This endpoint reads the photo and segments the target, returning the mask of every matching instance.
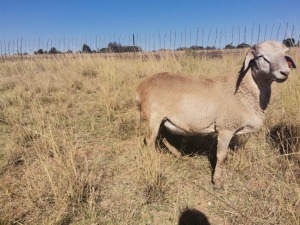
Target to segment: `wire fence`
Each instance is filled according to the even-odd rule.
[[[46,38],[22,37],[11,39],[0,38],[0,54],[2,57],[16,55],[39,54],[75,53],[88,52],[100,53],[109,51],[109,44],[113,43],[119,46],[131,46],[138,47],[138,50],[148,52],[164,50],[182,50],[187,48],[198,49],[210,49],[237,48],[252,45],[256,43],[268,40],[286,41],[286,43],[292,46],[299,46],[300,42],[300,37],[299,32],[293,25],[278,23],[280,24],[270,26],[266,25],[254,24],[250,27],[242,26],[232,26],[231,29],[224,29],[214,28],[206,29],[199,27],[192,29],[185,29],[180,31],[174,30],[162,32],[159,30],[155,32],[146,32],[107,35],[103,34],[87,37],[81,37],[57,36]],[[130,49],[136,50],[137,48]]]

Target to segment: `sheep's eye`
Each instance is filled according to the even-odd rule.
[[[259,55],[261,56],[257,56],[256,59],[258,59],[263,58],[266,62],[270,63],[270,61],[263,55]]]
[[[265,61],[269,63],[271,62],[266,58],[267,57],[262,56]]]

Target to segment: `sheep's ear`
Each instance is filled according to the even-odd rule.
[[[239,87],[243,79],[246,74],[247,69],[249,68],[250,64],[251,61],[254,60],[254,54],[253,49],[250,49],[247,53],[245,59],[243,63],[243,65],[239,73],[236,85],[236,88],[235,93],[237,93]]]
[[[243,64],[243,68],[242,71],[246,71],[248,68],[251,61],[252,59],[253,61],[254,57],[253,49],[250,49],[247,53]]]
[[[287,62],[289,67],[292,68],[296,68],[296,65],[291,57],[287,55],[285,55],[285,58]]]

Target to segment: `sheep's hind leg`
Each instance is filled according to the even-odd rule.
[[[149,122],[149,126],[147,142],[148,146],[155,148],[156,148],[157,143],[157,139],[159,134],[161,122],[161,120],[157,120],[153,119],[150,118]]]
[[[228,148],[229,143],[233,135],[232,132],[228,131],[220,131],[218,135],[217,155],[217,162],[214,171],[213,180],[214,188],[219,189],[220,189],[223,187],[222,178],[221,180],[222,174],[222,167],[224,163],[227,156]]]

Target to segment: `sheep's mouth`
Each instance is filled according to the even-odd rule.
[[[282,79],[277,78],[274,80],[278,83],[282,83],[285,82],[288,78],[287,77]]]
[[[274,77],[276,82],[278,83],[282,83],[288,79],[289,72],[288,74],[287,72],[285,73],[281,71],[279,75],[278,73],[278,75]]]

